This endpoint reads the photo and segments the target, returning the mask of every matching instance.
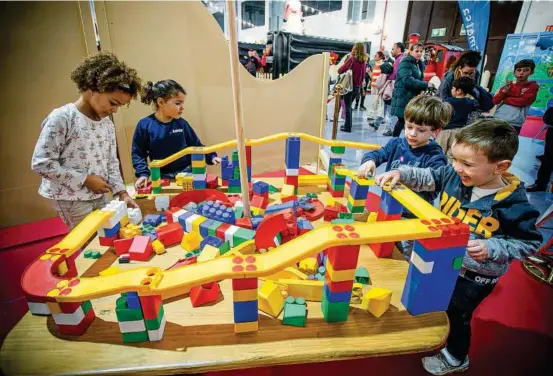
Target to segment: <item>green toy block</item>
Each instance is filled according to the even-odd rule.
[[[255,234],[255,231],[243,228],[239,228],[233,235],[233,246],[235,247],[242,243],[243,243],[254,238]]]
[[[340,191],[344,191],[345,187],[345,185],[335,185],[331,183],[330,184],[330,188],[331,186],[332,190],[337,192]]]
[[[351,213],[351,214],[364,213],[365,209],[365,207],[361,206],[354,206],[348,201],[346,206]]]
[[[313,199],[317,199],[318,197],[319,196],[315,193],[307,193],[306,197],[307,196],[309,198]]]
[[[307,310],[305,299],[300,297],[299,298],[295,298],[291,296],[288,296],[285,301],[283,318],[282,320],[282,324],[285,325],[301,327],[305,327],[306,324]]]
[[[219,247],[219,251],[221,256],[230,251],[231,247],[230,248],[230,243],[229,241],[225,241],[221,247]]]
[[[230,193],[241,193],[241,187],[239,186],[228,186],[228,188],[227,192]]]
[[[150,176],[152,181],[159,180],[161,179],[160,168],[150,168]]]
[[[156,194],[162,193],[162,187],[160,186],[158,187],[154,187],[152,191],[155,195]]]
[[[454,270],[458,270],[461,269],[463,262],[463,256],[459,256],[461,257],[456,257],[453,261],[453,268]]]
[[[235,149],[232,153],[231,160],[234,162],[238,162],[239,160],[238,151],[236,150]]]
[[[338,154],[344,154],[345,152],[345,146],[331,146],[331,152]]]
[[[197,174],[202,175],[206,173],[206,167],[192,167],[192,172],[193,174]]]
[[[355,282],[364,284],[365,285],[369,285],[370,283],[370,278],[368,270],[364,267],[358,267],[355,272]]]
[[[164,314],[164,310],[163,306],[160,306],[160,309],[158,315],[155,319],[145,320],[145,325],[147,330],[156,330],[160,328],[163,318]]]
[[[85,315],[92,309],[92,305],[90,301],[88,299],[81,304],[81,306]]]
[[[322,275],[324,275],[326,270],[325,266],[320,266],[318,269],[318,273]]]
[[[325,280],[324,273],[323,274],[319,273],[318,273],[316,274],[315,275],[315,279],[320,281],[324,281]]]
[[[327,323],[339,322],[343,322],[347,321],[348,316],[349,312],[349,301],[333,303],[329,302],[324,293],[323,296],[321,306],[324,318]]]
[[[351,213],[347,213],[341,212],[340,211],[338,219],[339,218],[340,219],[353,219],[353,214]]]
[[[212,236],[217,237],[216,231],[223,223],[218,221],[214,221],[212,225],[208,228],[208,232],[209,236]]]
[[[196,257],[196,254],[193,252],[187,252],[184,257],[186,258],[184,259],[188,259],[191,258]]]
[[[149,341],[148,331],[144,331],[142,332],[121,333],[122,335],[123,342],[126,343],[146,342]]]
[[[333,219],[335,220],[331,220],[331,224],[350,224],[354,223],[354,220],[352,219]]]
[[[235,169],[234,167],[233,174],[233,179],[240,179],[240,171],[238,167],[236,167]]]
[[[99,251],[93,250],[92,252],[91,250],[90,256],[87,258],[95,259],[99,259],[101,257],[101,253]]]
[[[280,190],[277,188],[269,184],[269,192],[270,194],[279,192]]]
[[[91,258],[91,255],[93,251],[91,250],[86,250],[84,253],[84,258]]]
[[[143,316],[142,311],[141,309],[131,309],[127,307],[125,308],[120,307],[116,306],[116,314],[117,320],[120,322],[131,321],[144,320]]]
[[[243,206],[234,206],[233,211],[234,209],[235,217],[236,218],[242,218],[244,213],[244,209]]]

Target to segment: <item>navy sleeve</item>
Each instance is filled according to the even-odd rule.
[[[386,162],[390,160],[394,154],[396,148],[401,139],[399,138],[393,138],[382,148],[377,150],[371,151],[365,154],[362,159],[362,164],[372,159],[377,167]]]
[[[189,123],[184,120],[181,120],[184,122],[185,136],[185,141],[187,146],[193,146],[200,147],[204,146],[201,142],[201,141],[193,129],[189,124]],[[210,153],[205,155],[206,159],[206,163],[210,165],[213,165],[213,159],[218,155],[215,153]]]
[[[447,165],[448,163],[446,156],[442,152],[431,156],[425,164],[425,165],[420,167],[426,168],[430,168],[434,170]]]
[[[481,111],[486,112],[490,111],[493,107],[494,106],[493,102],[493,98],[491,94],[489,93],[483,88],[479,86],[476,86],[475,89],[477,89],[479,93],[479,101],[478,99],[479,108]]]
[[[136,177],[150,176],[147,159],[149,147],[149,136],[146,127],[145,122],[139,121],[135,130],[133,137],[133,141],[131,151],[132,162]]]

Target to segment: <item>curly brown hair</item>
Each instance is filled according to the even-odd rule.
[[[133,99],[136,99],[137,95],[141,88],[141,80],[136,70],[127,66],[124,62],[120,61],[115,55],[109,52],[101,52],[95,55],[87,57],[70,75],[71,79],[76,83],[80,93],[90,89],[91,91],[104,92],[122,91],[131,95]]]
[[[368,55],[366,52],[365,46],[363,42],[356,42],[354,46],[352,52],[352,56],[357,60],[360,62],[367,62],[368,60]]]

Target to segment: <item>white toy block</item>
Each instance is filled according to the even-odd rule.
[[[186,227],[184,230],[189,233],[192,232],[193,227],[192,225],[195,220],[200,217],[199,215],[195,214],[194,214],[190,216],[185,220]]]
[[[68,314],[70,313],[65,313],[53,314],[52,316],[54,320],[57,325],[68,325],[75,326],[81,323],[85,316],[84,312],[81,305],[74,313]]]
[[[197,208],[198,205],[196,203],[192,202],[191,202],[187,204],[182,208],[185,209],[187,211],[194,212]]]
[[[142,214],[140,210],[140,208],[129,208],[128,211],[129,222],[132,224],[137,225],[142,221]]]
[[[145,321],[143,320],[136,320],[134,321],[130,321],[118,322],[120,328],[120,332],[123,333],[127,333],[142,332],[146,331]]]
[[[299,169],[285,169],[286,173],[286,176],[299,176]]]
[[[412,251],[411,256],[411,263],[423,274],[431,274],[433,269],[434,263],[434,261],[430,262],[424,261],[416,252]]]
[[[50,309],[46,303],[28,302],[29,311],[34,315],[50,315],[51,313]]]
[[[225,241],[229,241],[231,247],[234,247],[233,236],[238,230],[240,228],[237,226],[231,225],[225,232]]]
[[[148,333],[149,341],[160,341],[163,337],[164,331],[166,324],[166,318],[165,313],[163,314],[161,325],[160,323],[160,328],[156,330],[148,330]]]
[[[172,218],[174,223],[178,223],[179,222],[178,218],[182,215],[186,213],[187,212],[183,209],[180,210],[172,214]]]
[[[207,174],[205,173],[203,174],[194,174],[193,177],[193,181],[205,181],[207,178]]]
[[[169,209],[170,200],[169,196],[165,195],[159,195],[155,197],[155,206],[157,211],[164,211]]]
[[[112,200],[107,206],[101,210],[106,211],[111,211],[113,214],[111,218],[102,225],[102,228],[110,229],[114,227],[128,214],[126,204],[122,201]]]

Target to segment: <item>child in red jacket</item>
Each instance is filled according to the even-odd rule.
[[[500,119],[507,121],[519,133],[524,122],[530,106],[535,100],[540,86],[534,81],[529,81],[528,77],[534,73],[535,63],[529,59],[525,59],[516,63],[514,73],[517,82],[508,81],[496,94],[493,99],[493,104],[498,105],[494,117]]]

